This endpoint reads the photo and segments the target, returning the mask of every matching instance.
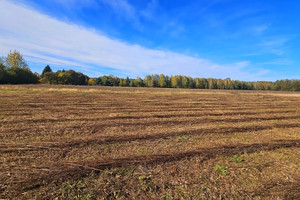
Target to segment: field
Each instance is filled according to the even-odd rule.
[[[0,199],[300,199],[300,93],[208,90],[129,88],[28,85],[26,86],[0,86]]]

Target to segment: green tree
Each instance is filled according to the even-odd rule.
[[[200,89],[201,89],[201,82],[199,78],[195,78],[194,80],[195,84],[195,88]]]
[[[184,76],[182,76],[182,87],[185,88],[194,88],[195,86],[195,85],[194,81],[192,77]]]
[[[126,86],[127,88],[129,86],[130,82],[128,75],[125,80]]]
[[[73,70],[69,70],[65,72],[61,72],[63,73],[63,76],[62,77],[67,81],[61,84],[78,85],[86,85],[88,82],[88,77],[80,72],[76,72]]]
[[[101,77],[99,77],[95,79],[95,84],[98,85],[103,85]]]
[[[188,88],[189,86],[189,80],[187,76],[183,76],[182,79],[182,87],[184,88]]]
[[[159,82],[160,76],[157,74],[153,74],[152,76],[152,80],[153,84],[152,82],[153,87],[159,87]]]
[[[231,87],[231,79],[230,78],[226,78],[224,81],[224,88],[226,89],[230,89]]]
[[[4,60],[1,56],[0,59],[0,66],[4,66]]]
[[[174,75],[176,76],[171,76],[171,87],[176,88],[182,88],[182,76],[180,75]]]
[[[52,70],[49,65],[47,65],[42,72],[41,77],[43,78],[45,73],[50,72],[52,72]]]
[[[161,74],[159,78],[159,86],[163,88],[167,86],[167,82],[166,78],[164,74]]]
[[[146,87],[153,87],[153,83],[152,78],[150,75],[147,75],[144,79],[144,83]]]
[[[2,70],[6,70],[5,77],[6,83],[17,84],[27,84],[38,83],[38,77],[37,75],[32,73],[22,55],[16,50],[12,51],[10,51],[10,52],[5,59],[5,63],[6,67],[2,68]]]
[[[129,87],[136,87],[134,83],[134,80],[132,79],[130,79]]]
[[[7,68],[9,69],[20,68],[25,69],[29,69],[28,66],[28,65],[21,54],[16,50],[12,51],[10,51],[10,52],[5,59],[5,63]]]
[[[13,68],[8,70],[9,78],[9,83],[16,84],[37,84],[39,79],[37,75],[31,72],[29,68]]]
[[[119,86],[120,82],[120,79],[116,76],[110,75],[113,87],[114,86]]]
[[[214,87],[214,82],[212,78],[208,78],[208,87],[209,89],[213,89]]]
[[[128,86],[127,83],[126,79],[121,78],[120,81],[119,86],[123,87],[127,87]]]
[[[44,75],[44,77],[42,83],[54,84],[58,84],[58,77],[57,75],[59,74],[51,72],[46,72]]]
[[[101,79],[102,85],[105,86],[112,86],[112,81],[110,76],[102,76]]]
[[[292,80],[292,91],[300,91],[300,80]]]
[[[3,62],[2,58],[0,58],[0,84],[4,84],[7,83],[7,75],[8,77],[7,73],[6,68],[4,64],[4,60]]]
[[[143,80],[139,77],[137,77],[134,81],[134,85],[137,87],[143,87],[144,85]]]

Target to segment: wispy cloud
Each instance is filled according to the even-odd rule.
[[[273,59],[269,61],[260,63],[257,64],[259,65],[277,65],[286,66],[292,64],[292,61],[286,58],[279,58],[277,59]]]
[[[151,0],[153,1],[149,2],[146,8],[147,9],[145,9],[141,11],[140,10],[140,15],[145,18],[148,19],[153,19],[154,17],[155,12],[159,5],[158,0]]]
[[[257,45],[257,46],[261,47],[264,52],[266,52],[280,56],[284,54],[284,51],[286,43],[292,39],[294,37],[290,36],[277,36],[275,37],[269,37],[265,39],[263,39],[265,40]]]
[[[230,77],[235,79],[256,80],[266,72],[262,70],[252,73],[247,72],[246,68],[249,66],[250,62],[241,62],[225,65],[220,65],[205,59],[185,55],[170,51],[166,51],[146,48],[139,45],[135,45],[107,37],[94,30],[89,29],[73,24],[69,24],[57,20],[26,7],[14,4],[6,0],[2,0],[0,6],[0,55],[6,55],[10,49],[17,49],[23,53],[29,62],[58,65],[62,65],[66,67],[78,66],[81,70],[89,72],[89,75],[93,76],[92,71],[99,72],[103,67],[107,67],[133,75],[143,75],[152,73],[177,74],[183,74],[195,77],[212,77],[223,78]]]
[[[126,0],[99,0],[103,3],[111,7],[115,13],[115,14],[120,16],[128,21],[130,21],[136,28],[140,29],[142,28],[141,25],[136,9]]]
[[[95,0],[51,0],[63,6],[68,9],[80,9],[84,7],[87,7],[96,6],[97,4]]]
[[[130,17],[133,17],[131,16],[135,15],[135,11],[134,7],[131,6],[127,1],[128,0],[102,0],[100,1],[108,5],[112,8],[118,12],[120,12]]]
[[[248,9],[238,10],[233,8],[230,12],[226,11],[229,13],[223,12],[218,13],[214,12],[211,12],[207,14],[205,18],[207,21],[208,25],[215,28],[218,27],[222,27],[226,26],[231,23],[235,22],[238,20],[244,19],[261,11],[262,10],[256,9]]]
[[[167,33],[170,37],[177,38],[181,36],[185,33],[185,29],[184,25],[179,23],[176,21],[170,21],[170,22],[165,24],[160,31],[160,32]]]
[[[264,33],[266,31],[267,31],[270,26],[271,25],[265,24],[261,25],[254,26],[250,28],[250,32],[251,32],[255,35],[260,35]]]
[[[282,46],[288,41],[291,39],[288,37],[272,37],[274,38],[269,38],[269,39],[259,44],[260,45],[266,47],[272,47],[276,46],[274,47]]]

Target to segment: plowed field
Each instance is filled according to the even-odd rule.
[[[300,93],[286,92],[202,90],[134,88],[119,88],[107,87],[26,85],[28,86],[0,86],[0,199],[300,199]]]

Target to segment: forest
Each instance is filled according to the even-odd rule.
[[[288,80],[289,79],[273,81],[248,81],[232,80],[229,78],[224,79],[206,78],[194,78],[189,76],[179,75],[173,75],[169,76],[162,74],[154,74],[145,76],[143,79],[141,77],[133,78],[125,77],[127,78],[122,78],[112,75],[106,75],[98,77],[89,77],[81,72],[77,72],[71,69],[69,70],[59,70],[54,73],[49,65],[45,67],[41,74],[34,73],[31,71],[22,55],[16,50],[9,52],[6,58],[0,59],[0,84],[48,84],[59,85],[57,84],[66,85],[92,85],[109,86],[132,87],[150,87],[173,88],[207,89],[245,90],[263,90],[286,91],[300,91],[300,79]]]

